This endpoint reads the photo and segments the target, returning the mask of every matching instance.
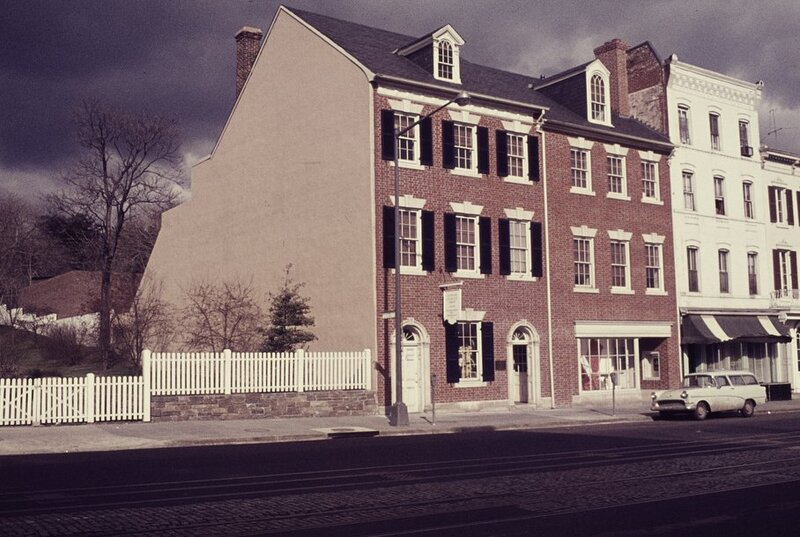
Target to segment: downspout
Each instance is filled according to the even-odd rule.
[[[542,167],[542,176],[544,200],[545,255],[546,259],[546,270],[545,274],[546,282],[546,288],[548,348],[549,381],[550,383],[551,402],[550,409],[556,408],[555,401],[554,365],[553,352],[553,333],[552,310],[551,275],[550,252],[550,243],[549,239],[550,235],[549,222],[548,197],[547,172],[546,147],[545,132],[542,128],[544,121],[544,110],[536,121],[537,127],[541,135]]]

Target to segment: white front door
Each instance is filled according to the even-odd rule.
[[[529,359],[528,352],[529,346],[526,344],[516,344],[512,346],[512,369],[510,377],[512,402],[529,403],[529,398],[528,365]]]
[[[421,358],[422,352],[420,339],[414,330],[404,329],[403,334],[402,361],[402,399],[407,407],[408,412],[423,412],[423,391],[421,370],[422,362]]]

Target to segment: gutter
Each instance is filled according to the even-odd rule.
[[[566,131],[576,134],[580,134],[583,132],[588,132],[595,133],[601,136],[606,137],[617,138],[623,140],[633,140],[643,145],[660,148],[664,151],[672,152],[675,146],[668,142],[661,142],[649,139],[617,132],[611,132],[587,126],[577,126],[573,124],[552,119],[548,119],[547,123],[555,126],[566,127]]]

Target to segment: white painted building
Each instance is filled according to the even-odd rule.
[[[682,364],[684,372],[711,369],[746,369],[754,372],[762,382],[788,382],[791,375],[788,357],[788,329],[779,321],[778,310],[773,308],[772,245],[768,239],[770,228],[770,204],[759,152],[757,105],[761,97],[761,83],[750,83],[681,62],[674,54],[666,63],[670,139],[676,147],[671,160],[671,184],[678,305],[681,313]]]

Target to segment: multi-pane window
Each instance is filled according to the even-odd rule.
[[[418,127],[413,127],[399,137],[398,145],[399,149],[399,160],[415,162],[419,159],[416,151],[417,143],[417,135]],[[417,120],[417,116],[407,115],[395,112],[394,117],[394,122],[395,132],[399,132],[407,128]]]
[[[594,75],[591,79],[591,108],[592,120],[603,122],[606,121],[605,85],[603,78],[599,75]]]
[[[469,125],[454,124],[454,139],[455,167],[467,170],[472,170],[474,161],[474,135],[475,131],[474,127]]]
[[[661,245],[647,243],[645,244],[646,264],[646,289],[662,289],[662,283],[661,270],[662,258]]]
[[[643,198],[658,200],[659,199],[658,178],[657,166],[656,162],[646,161],[641,162]]]
[[[750,295],[758,295],[758,254],[754,252],[748,252],[747,257],[748,276],[749,292]]]
[[[508,133],[507,138],[507,149],[508,175],[515,177],[524,177],[525,171],[525,149],[526,145],[524,136],[516,134]]]
[[[529,234],[530,222],[515,220],[509,220],[510,249],[510,254],[511,272],[514,274],[529,274]]]
[[[743,119],[738,122],[739,128],[739,134],[741,153],[742,156],[752,156],[752,148],[749,141],[749,123]]]
[[[696,208],[694,194],[694,174],[688,171],[683,171],[682,174],[683,180],[683,184],[684,206],[687,211],[696,211]]]
[[[571,151],[571,165],[572,185],[577,188],[584,189],[590,189],[589,180],[588,157],[588,152],[584,150],[572,148]]]
[[[796,266],[793,266],[792,258],[796,258],[795,252],[788,250],[776,250],[777,272],[775,280],[776,287],[776,291],[781,291],[782,296],[788,296],[793,288],[793,282],[798,277],[792,273]]]
[[[612,287],[628,288],[628,243],[623,241],[611,241],[610,245],[611,249],[611,265]]]
[[[746,219],[754,219],[755,217],[752,198],[752,183],[746,180],[743,184],[743,203],[744,215]]]
[[[615,156],[607,156],[608,172],[608,186],[609,192],[620,194],[625,194],[624,160],[623,157]]]
[[[457,269],[467,271],[476,271],[477,234],[476,232],[477,224],[477,217],[471,216],[456,215],[456,243]]]
[[[727,250],[718,250],[719,271],[720,293],[730,293],[729,280],[729,271],[728,267],[729,253]]]
[[[448,42],[443,40],[438,43],[438,78],[452,80],[454,69],[453,50],[452,45]]]
[[[480,378],[480,364],[481,366],[480,350],[479,323],[475,322],[458,322],[457,338],[458,340],[458,362],[460,370],[460,380],[476,380]]]
[[[785,188],[770,186],[768,189],[769,204],[770,222],[783,224],[794,225],[794,214],[793,191]]]
[[[689,111],[688,107],[683,106],[679,106],[678,109],[679,134],[681,143],[687,145],[691,143],[690,137],[689,124]]]
[[[715,113],[710,113],[709,117],[710,137],[711,147],[714,150],[720,150],[719,118],[719,115]]]
[[[715,209],[715,215],[726,215],[725,206],[725,201],[724,178],[720,176],[714,176],[713,180],[714,180]]]
[[[581,287],[594,287],[593,278],[593,239],[589,238],[575,237],[573,240],[575,285]]]
[[[612,390],[614,385],[611,379],[611,373],[617,373],[617,388],[636,388],[635,354],[635,340],[630,338],[579,338],[579,366],[581,373],[581,387],[583,391]]]
[[[695,247],[687,247],[687,253],[688,288],[689,292],[699,292],[698,254],[698,249]]]
[[[416,267],[420,266],[421,260],[420,221],[420,211],[401,208],[399,212],[400,216],[400,265],[406,267]]]

